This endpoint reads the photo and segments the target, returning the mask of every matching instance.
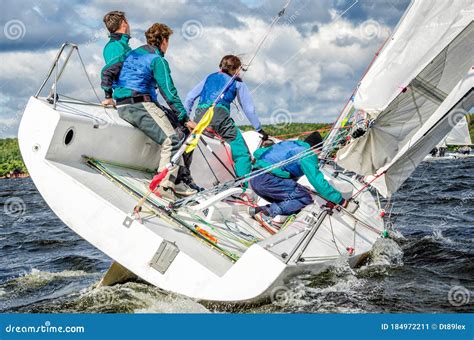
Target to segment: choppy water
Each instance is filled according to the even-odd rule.
[[[230,310],[240,312],[474,312],[474,178],[472,174],[474,159],[464,160],[440,161],[422,164],[396,195],[392,218],[398,234],[395,240],[382,240],[376,244],[370,260],[360,268],[350,269],[344,261],[318,276],[296,278],[279,302],[257,307]],[[110,263],[110,259],[69,230],[47,207],[30,179],[0,180],[0,312],[91,312],[172,313],[230,311],[224,306],[204,306],[190,299],[163,293],[158,289],[143,283],[130,283],[97,289],[93,289]]]

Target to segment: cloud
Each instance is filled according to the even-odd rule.
[[[0,102],[2,106],[0,110],[0,136],[15,136],[21,111],[30,96],[34,94],[44,78],[59,45],[64,41],[78,42],[88,72],[98,93],[102,96],[99,86],[99,72],[103,65],[102,49],[108,39],[102,23],[104,12],[117,9],[125,11],[132,27],[131,46],[137,47],[144,43],[143,33],[153,22],[165,22],[175,30],[167,55],[175,82],[183,100],[189,90],[209,73],[216,71],[221,56],[231,53],[240,55],[246,63],[252,55],[257,43],[267,30],[269,24],[285,1],[250,0],[232,1],[162,1],[158,0],[141,2],[90,0],[73,3],[66,1],[43,1],[26,0],[21,7],[14,0],[7,0],[0,23],[3,28],[0,32]],[[293,121],[332,122],[351,93],[364,69],[401,15],[406,5],[383,0],[379,7],[376,2],[294,0],[263,46],[244,79],[253,93],[257,111],[264,122],[270,122],[271,113],[281,109],[289,111]],[[73,57],[59,85],[59,92],[90,101],[97,101],[83,73],[82,67],[77,58]],[[6,24],[17,19],[25,25],[8,32]],[[233,112],[238,123],[248,123],[238,112]],[[195,31],[187,31],[185,25],[196,22]]]

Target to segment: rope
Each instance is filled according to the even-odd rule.
[[[221,159],[214,151],[205,140],[206,139],[201,139],[201,141],[204,145],[211,153],[217,160],[225,169],[231,176],[232,178],[236,178],[235,174],[233,173]],[[222,144],[226,152],[226,154],[229,159],[230,156],[230,163],[234,168],[234,164],[226,146],[225,147],[225,142],[222,142]],[[203,156],[205,158],[204,153]]]
[[[276,24],[281,18],[284,14],[287,8],[291,2],[293,0],[287,0],[286,4],[284,6],[279,12],[277,16],[273,19],[266,33],[263,37],[260,42],[257,46],[254,53],[253,52],[253,56],[248,63],[245,71],[247,71],[253,61],[261,48],[273,29],[273,28]]]
[[[220,183],[219,179],[215,173],[212,167],[208,161],[201,148],[199,144],[197,146],[200,152],[206,163],[211,171],[211,172],[215,178],[218,185]]]
[[[269,28],[265,36],[261,40],[256,49],[245,70],[243,68],[242,64],[227,83],[203,116],[191,134],[179,149],[170,161],[161,172],[156,175],[155,176],[151,183],[148,191],[137,203],[134,210],[138,211],[143,203],[146,201],[147,197],[151,195],[169,170],[177,162],[184,152],[189,152],[188,149],[191,150],[193,145],[198,142],[203,132],[197,130],[202,127],[201,123],[204,123],[206,118],[210,112],[210,110],[214,110],[214,108],[230,86],[240,74],[240,70],[246,72],[249,68],[266,39],[276,23],[283,15],[291,0],[288,0],[284,7],[278,14],[277,18],[274,19]]]
[[[374,177],[371,181],[367,183],[360,189],[354,194],[349,198],[351,199],[355,197],[359,194],[365,189],[369,186],[376,180],[380,177],[384,175],[386,173],[384,172],[381,173]]]
[[[219,139],[224,146],[227,158],[230,164],[234,167],[234,162],[228,148],[226,147],[225,146],[226,140],[212,128],[208,127],[207,129],[206,127],[206,131],[213,135],[218,139]],[[232,175],[234,178],[236,177],[232,174]]]
[[[343,254],[341,253],[337,244],[335,235],[333,229],[332,220],[331,222],[331,217],[329,214],[329,222],[332,236],[333,242],[336,248],[336,249],[340,256],[343,256]],[[344,246],[344,244],[340,243]]]
[[[238,260],[239,256],[217,244],[203,235],[194,227],[170,214],[166,207],[156,200],[148,199],[147,201],[155,207],[161,210],[159,212],[152,210],[160,219],[166,219],[171,223],[178,227],[187,229],[196,237],[207,244],[216,249],[234,261]],[[86,158],[89,165],[90,165],[112,181],[135,196],[140,196],[141,189],[137,188],[134,184],[108,167],[104,166],[108,163],[91,158]],[[217,241],[223,245],[225,242],[221,239]],[[227,239],[228,243],[232,241]]]
[[[86,75],[86,77],[96,97],[98,101],[99,104],[101,101],[94,87],[86,69],[85,64],[80,53],[78,49],[76,49],[78,56],[84,71]]]
[[[221,191],[229,189],[229,188],[238,186],[248,181],[265,173],[271,172],[273,170],[294,162],[296,160],[305,158],[312,155],[315,150],[320,150],[323,143],[322,142],[293,156],[287,159],[271,165],[267,167],[254,171],[245,177],[237,178],[234,180],[229,181],[215,187],[199,192],[196,194],[180,200],[176,201],[173,205],[174,208],[179,207],[185,205],[192,200],[196,200],[197,198],[202,197],[208,194],[215,194]]]

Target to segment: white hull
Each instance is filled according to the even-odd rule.
[[[44,100],[31,97],[23,116],[19,132],[19,143],[24,160],[35,184],[47,203],[62,221],[83,238],[139,277],[162,289],[201,300],[227,302],[253,302],[270,297],[273,288],[284,284],[293,276],[304,273],[317,273],[341,257],[348,257],[350,264],[354,265],[371,250],[373,244],[385,228],[373,196],[367,190],[359,196],[361,206],[354,216],[369,225],[371,229],[361,222],[357,223],[348,212],[337,212],[323,220],[317,232],[308,239],[308,232],[321,211],[322,200],[317,197],[315,203],[300,213],[295,221],[275,235],[270,235],[247,215],[245,206],[220,201],[216,204],[217,210],[234,218],[256,231],[261,240],[243,249],[239,248],[234,251],[238,258],[233,260],[209,244],[165,216],[152,216],[130,220],[130,214],[138,200],[130,190],[87,165],[83,156],[155,170],[158,163],[158,147],[138,130],[119,119],[114,109],[107,109],[109,118],[102,107],[61,101],[55,109]],[[196,183],[209,186],[211,176],[200,154],[195,151],[192,170]],[[332,184],[348,195],[362,187],[360,183],[342,175],[331,179]],[[197,223],[186,211],[177,210],[177,216],[192,224]],[[210,159],[223,179],[228,176],[211,155]],[[64,143],[67,133],[72,129],[74,135],[69,145]],[[255,136],[251,133],[245,136],[250,146],[255,144]],[[160,247],[167,247],[168,254],[156,255]],[[304,252],[298,256],[302,246],[294,248],[298,243],[307,244]],[[353,247],[356,251],[350,256],[345,247]],[[219,143],[208,139],[209,143],[219,149]],[[333,172],[328,167],[323,170],[328,177]],[[292,252],[296,255],[285,258],[280,255]],[[219,226],[219,221],[210,219],[210,223]],[[152,202],[147,202],[147,208],[154,209]],[[226,154],[222,147],[218,154]],[[203,212],[196,212],[205,218]]]

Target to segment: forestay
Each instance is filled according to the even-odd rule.
[[[372,120],[370,129],[364,136],[354,140],[338,152],[336,160],[340,166],[365,176],[377,176],[377,180],[372,184],[385,196],[390,196],[404,181],[424,157],[449,131],[473,105],[471,93],[473,80],[471,68],[474,63],[474,2],[462,1],[413,1],[396,29],[368,72],[361,82],[354,96],[354,108],[366,113],[368,118]]]

